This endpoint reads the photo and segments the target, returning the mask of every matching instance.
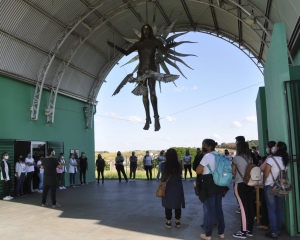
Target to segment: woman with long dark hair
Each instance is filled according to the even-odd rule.
[[[288,165],[289,161],[289,157],[287,151],[287,145],[283,142],[278,142],[275,146],[273,156],[268,158],[266,161],[267,165],[264,172],[264,191],[267,205],[271,231],[265,234],[266,237],[274,239],[278,238],[279,231],[282,225],[283,217],[283,203],[284,199],[283,197],[279,197],[273,194],[272,190],[275,179],[279,176],[280,170],[285,170]],[[278,168],[277,164],[278,164],[281,169]]]
[[[237,150],[236,155],[233,159],[232,171],[235,176],[234,193],[237,199],[240,208],[241,214],[241,230],[233,234],[233,237],[245,239],[248,236],[253,236],[254,214],[254,187],[250,186],[243,182],[243,178],[245,175],[248,164],[253,163],[253,159],[250,152],[248,142],[238,142],[236,145]]]
[[[101,154],[98,154],[98,157],[96,161],[97,171],[98,175],[97,176],[97,183],[99,184],[100,173],[101,173],[102,179],[102,184],[104,184],[104,175],[105,161],[102,157]]]
[[[167,150],[165,157],[166,161],[161,164],[162,176],[161,181],[164,182],[169,178],[166,189],[165,195],[162,199],[162,205],[165,209],[165,214],[167,221],[165,225],[167,228],[171,228],[172,209],[176,210],[175,211],[175,223],[176,227],[180,227],[181,208],[185,208],[185,203],[183,187],[182,182],[182,170],[181,165],[178,160],[178,156],[176,150],[172,148]]]
[[[201,239],[211,240],[212,230],[213,228],[215,216],[217,217],[218,227],[218,232],[219,238],[223,239],[225,238],[224,233],[225,227],[223,210],[222,209],[222,201],[223,193],[229,189],[226,187],[221,187],[216,185],[213,180],[213,177],[208,167],[209,164],[212,172],[215,171],[215,155],[219,153],[214,151],[217,144],[214,140],[210,139],[204,139],[202,144],[203,144],[202,150],[206,153],[200,163],[196,170],[196,174],[202,174],[202,187],[199,198],[204,205],[206,210],[204,218],[207,222],[205,234],[200,235]]]

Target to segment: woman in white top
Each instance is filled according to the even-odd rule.
[[[66,189],[65,184],[65,174],[67,171],[66,166],[66,162],[64,158],[64,156],[63,154],[59,161],[61,166],[62,166],[61,173],[61,177],[60,188],[62,189]]]
[[[148,181],[149,179],[152,180],[152,158],[149,154],[149,151],[146,151],[146,155],[144,157],[144,167],[146,171],[146,175]],[[150,174],[150,179],[149,177]]]
[[[41,169],[43,156],[39,156],[39,159],[37,163],[38,173],[39,178],[40,182],[39,183],[38,192],[41,193],[43,192],[43,184],[44,174],[44,170],[42,167]]]
[[[23,192],[23,186],[26,175],[26,165],[23,160],[23,156],[21,155],[19,155],[19,160],[16,164],[15,169],[15,175],[17,179],[17,196],[24,196],[25,194]]]
[[[273,186],[274,182],[273,178],[276,179],[279,175],[280,170],[276,163],[276,161],[282,170],[286,169],[289,162],[289,157],[287,151],[287,145],[283,142],[278,142],[275,146],[275,152],[272,157],[267,158],[266,162],[267,164],[264,173],[264,192],[266,200],[271,231],[265,234],[265,236],[270,238],[277,239],[279,231],[281,227],[283,219],[283,204],[284,198],[282,197],[275,196],[272,191]]]
[[[33,158],[32,157],[31,153],[28,153],[26,158],[25,160],[27,176],[27,186],[28,190],[27,188],[29,194],[32,194],[33,193],[32,188],[32,182],[34,171],[34,167],[36,163],[35,162]]]
[[[210,166],[212,173],[215,169],[215,156],[219,153],[215,152],[215,148],[217,144],[214,140],[210,139],[204,139],[202,145],[203,143],[203,149],[202,147],[203,152],[207,152],[208,153],[204,156],[196,170],[196,174],[202,174],[202,188],[199,197],[201,201],[205,206],[206,211],[204,214],[206,215],[205,218],[207,222],[205,234],[201,234],[200,239],[211,240],[212,230],[215,223],[214,221],[215,215],[217,218],[218,228],[218,232],[219,238],[224,239],[224,231],[225,229],[224,216],[222,208],[222,199],[224,190],[225,191],[229,189],[226,187],[220,187],[214,184],[212,175],[209,170],[208,165]]]
[[[190,176],[190,180],[192,180],[191,164],[192,157],[189,152],[189,150],[186,150],[186,153],[183,158],[184,162],[185,175],[183,176],[185,176],[184,180],[186,180],[187,172],[188,169]]]
[[[77,171],[77,166],[78,164],[75,158],[74,159],[74,155],[72,152],[70,155],[69,163],[69,167],[70,183],[70,187],[76,187],[75,184],[75,178]]]

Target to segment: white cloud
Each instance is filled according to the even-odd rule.
[[[121,120],[125,120],[129,121],[133,123],[141,123],[143,122],[141,118],[137,116],[128,116],[124,117],[122,116],[118,116],[116,113],[112,112],[110,113],[105,113],[105,116],[113,118],[118,121]]]
[[[134,122],[142,122],[142,119],[140,117],[136,116],[130,116],[125,118],[128,120]]]
[[[176,118],[169,116],[167,116],[166,119],[170,122],[176,121]]]
[[[171,138],[167,137],[163,139],[166,139],[164,140],[171,141]]]
[[[217,134],[213,134],[213,137],[219,140],[223,138],[221,136]]]
[[[237,121],[233,121],[231,124],[232,126],[238,128],[242,127],[242,124],[241,123]]]
[[[188,91],[188,87],[184,86],[180,86],[182,87],[178,87],[174,88],[174,91],[178,92],[187,91]]]
[[[191,89],[196,90],[198,89],[196,85]]]
[[[256,123],[257,121],[257,117],[255,116],[250,116],[246,117],[246,119],[247,121]]]

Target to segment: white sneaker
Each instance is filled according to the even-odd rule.
[[[58,188],[61,190],[64,188],[60,187]]]
[[[8,201],[12,199],[8,196],[7,196],[2,199]]]
[[[67,188],[63,186],[62,188],[65,189]]]
[[[14,198],[10,196],[8,196],[10,199],[11,200]]]
[[[52,205],[52,209],[53,208],[61,207],[61,205],[57,203],[54,205]]]
[[[39,190],[38,193],[43,193],[43,190]]]

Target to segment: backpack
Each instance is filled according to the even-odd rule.
[[[249,186],[255,186],[259,185],[259,183],[262,177],[261,176],[261,169],[256,165],[248,161],[246,158],[242,157],[248,164],[246,168],[244,176],[241,173],[237,167],[237,170],[238,172],[242,178],[244,183],[248,185]]]
[[[272,191],[274,195],[278,196],[279,197],[285,197],[292,191],[292,187],[289,181],[287,173],[288,172],[284,169],[283,171],[280,167],[278,163],[274,157],[272,157],[277,166],[280,171],[278,176],[275,180],[271,170],[271,174],[274,182]]]
[[[227,160],[224,155],[223,155],[212,153],[215,157],[215,170],[213,173],[209,165],[207,165],[208,168],[210,172],[213,176],[214,183],[219,186],[228,186],[230,183],[232,179],[232,167],[230,161]]]

